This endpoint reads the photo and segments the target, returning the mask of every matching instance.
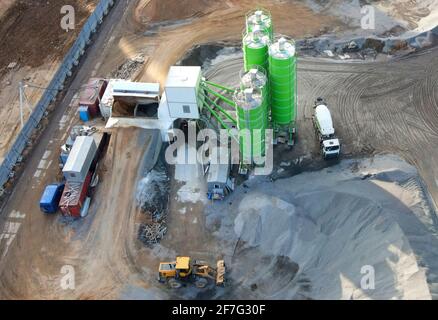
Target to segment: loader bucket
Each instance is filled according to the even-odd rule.
[[[225,264],[224,260],[219,260],[217,263],[217,268],[216,281],[216,285],[223,285],[225,280],[225,273],[226,271]]]

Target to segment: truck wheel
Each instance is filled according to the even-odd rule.
[[[201,278],[197,279],[195,283],[196,287],[201,288],[205,288],[207,286],[208,282],[208,280],[204,278]]]
[[[180,282],[179,282],[175,279],[171,278],[173,279],[169,279],[168,282],[169,287],[173,289],[178,289],[182,286]]]

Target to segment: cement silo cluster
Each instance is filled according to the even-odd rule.
[[[283,37],[275,37],[271,15],[267,10],[258,9],[247,13],[246,18],[246,25],[242,40],[242,47],[244,59],[244,64],[240,76],[240,86],[236,89],[227,88],[207,81],[202,82],[206,93],[214,95],[217,100],[207,99],[208,104],[206,107],[225,129],[231,129],[228,125],[220,119],[220,115],[224,115],[228,119],[232,118],[231,114],[216,103],[220,100],[231,108],[235,114],[235,123],[239,132],[241,163],[244,167],[253,164],[262,164],[256,159],[265,157],[266,143],[272,143],[266,140],[265,134],[267,129],[273,129],[273,143],[282,142],[292,145],[294,141],[296,112],[296,68],[297,64],[295,42]],[[220,93],[208,87],[220,88]]]
[[[296,53],[294,41],[283,38],[275,39],[273,25],[270,13],[264,10],[256,10],[246,14],[246,27],[242,42],[244,58],[244,70],[241,74],[241,85],[235,96],[236,109],[239,115],[238,120],[238,129],[249,129],[251,132],[258,129],[264,133],[267,128],[272,128],[274,133],[274,144],[281,138],[289,144],[293,144],[295,129],[296,107]],[[265,141],[263,133],[262,141],[258,141],[257,136],[251,133],[252,141],[252,147],[251,160],[260,155],[264,157],[265,147]],[[242,97],[248,98],[251,88],[256,97],[262,101],[258,103],[263,111],[256,112],[243,101]],[[242,146],[241,150],[245,160],[248,158],[247,146]],[[248,121],[248,119],[254,120],[255,114],[263,118],[262,121]],[[251,104],[252,108],[258,108],[255,104]],[[258,147],[261,142],[264,147]]]

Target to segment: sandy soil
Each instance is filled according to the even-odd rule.
[[[2,49],[0,53],[0,98],[2,102],[0,109],[0,162],[14,141],[20,129],[20,122],[18,88],[18,82],[23,79],[37,86],[46,87],[55,73],[63,57],[71,46],[85,21],[95,7],[97,0],[81,0],[74,3],[76,18],[76,28],[68,33],[60,28],[59,23],[61,18],[60,9],[62,5],[71,3],[61,0],[54,1],[35,1],[31,4],[24,1],[15,2],[9,1],[2,3],[0,8],[7,8],[0,20],[0,45]],[[29,108],[24,108],[25,122],[33,106],[37,103],[43,92],[41,89],[27,88],[25,92],[30,104]],[[10,62],[17,65],[12,69],[8,69]]]
[[[5,13],[9,8],[15,1],[16,0],[3,0],[0,4],[0,19],[2,18]]]
[[[136,9],[137,19],[141,24],[170,21],[175,21],[192,18],[196,18],[197,16],[201,16],[214,11],[222,6],[219,1],[209,0],[181,0],[176,4],[169,1],[140,0]]]
[[[242,32],[244,25],[244,14],[254,7],[254,2],[246,1],[228,1],[215,4],[215,8],[213,12],[210,6],[201,6],[196,9],[196,19],[187,18],[188,14],[184,11],[172,18],[178,20],[162,25],[147,22],[144,16],[157,15],[151,10],[155,7],[147,1],[140,1],[132,16],[132,21],[127,22],[116,35],[118,39],[118,45],[105,60],[103,66],[109,73],[115,64],[121,65],[127,58],[131,58],[139,53],[143,53],[149,57],[149,62],[137,79],[143,81],[160,81],[163,85],[169,67],[178,61],[184,53],[196,44],[218,41],[240,42]],[[261,1],[260,5],[270,10],[276,22],[277,33],[285,33],[297,37],[320,34],[320,30],[326,30],[339,25],[339,21],[333,18],[316,14],[303,5],[297,2],[269,1]],[[160,7],[165,6],[169,12],[179,12],[179,4],[172,1],[160,1]],[[198,1],[204,3],[208,1]],[[294,15],[289,14],[294,11]]]
[[[10,147],[14,142],[21,129],[19,101],[19,81],[25,78],[34,84],[43,87],[49,83],[56,72],[58,67],[58,62],[49,62],[36,68],[25,66],[13,72],[7,73],[0,82],[0,87],[4,88],[2,91],[0,88],[0,99],[4,102],[0,110],[0,161],[2,161]],[[23,110],[23,116],[24,122],[28,119],[34,103],[38,101],[42,94],[42,90],[28,88],[24,91],[29,102],[25,106]]]

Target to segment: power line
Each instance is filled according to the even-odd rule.
[[[39,89],[41,90],[54,91],[58,92],[60,90],[56,89],[52,89],[48,87],[43,87],[38,85],[23,81],[24,87]],[[91,86],[85,85],[78,88],[69,88],[64,90],[69,91],[78,92],[85,89],[96,89],[99,87],[95,85]]]
[[[32,88],[42,90],[50,91],[54,91],[58,92],[60,90],[54,89],[52,89],[31,83],[23,80],[19,82],[19,87],[20,109],[20,115],[21,127],[25,126],[24,125],[24,121],[23,106],[26,105],[30,112],[34,111],[33,110],[30,106],[31,104],[25,93],[25,88]],[[97,85],[84,85],[77,89],[75,88],[69,88],[65,90],[68,91],[76,93],[82,91],[86,89],[96,89],[96,90],[100,87]],[[99,100],[100,102],[100,97]]]

